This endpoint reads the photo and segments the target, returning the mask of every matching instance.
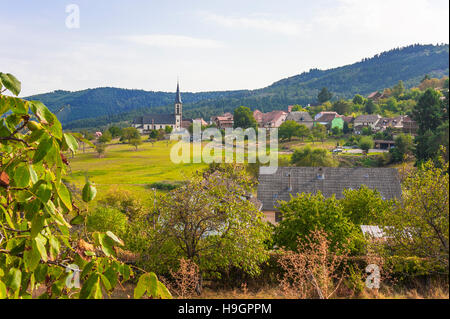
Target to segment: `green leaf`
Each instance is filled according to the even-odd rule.
[[[85,220],[85,216],[81,215],[78,215],[74,217],[70,222],[71,225],[78,225],[83,224]]]
[[[48,260],[47,253],[45,246],[46,242],[46,239],[40,235],[38,235],[38,236],[34,238],[35,243],[38,250],[43,260],[46,261]]]
[[[99,283],[98,282],[99,277],[97,273],[94,273],[89,276],[89,277],[84,283],[81,289],[79,298],[82,299],[86,299],[90,297],[92,293],[94,286]]]
[[[7,73],[8,74],[2,73],[0,71],[0,79],[4,87],[6,88],[15,95],[17,96],[20,94],[21,88],[21,83],[16,77],[11,74]]]
[[[38,179],[38,177],[36,173],[31,164],[30,165],[29,163],[28,168],[30,175],[31,180],[33,184],[37,183]]]
[[[11,268],[9,271],[8,275],[7,286],[11,288],[13,291],[17,291],[20,288],[22,276],[22,272],[19,269],[15,268]]]
[[[40,233],[44,226],[45,217],[39,214],[39,213],[35,213],[37,214],[34,214],[31,224],[31,238],[34,238]]]
[[[35,242],[33,240],[30,249],[24,251],[24,262],[28,272],[33,272],[38,266],[41,259],[41,256]]]
[[[110,291],[112,288],[111,284],[107,277],[105,275],[101,274],[101,276],[100,274],[101,280],[103,284],[103,285],[107,291]]]
[[[117,283],[118,275],[117,271],[117,267],[111,266],[104,272],[104,277],[105,275],[112,287],[114,287]]]
[[[124,242],[113,233],[111,231],[107,231],[106,234],[108,236],[112,239],[117,243],[123,246],[124,244]]]
[[[35,192],[37,196],[44,204],[48,202],[51,196],[51,187],[45,181],[39,182],[38,183],[40,184],[35,184],[35,189],[37,185],[37,190],[35,190]]]
[[[42,124],[46,124],[51,125],[54,123],[55,118],[53,114],[42,102],[38,101],[31,101],[31,109],[36,116]]]
[[[23,188],[29,185],[30,181],[30,173],[28,167],[22,165],[15,168],[14,177],[14,181],[16,186],[22,188]]]
[[[127,281],[130,277],[131,270],[129,266],[125,264],[123,264],[119,266],[119,272],[122,276],[124,281]]]
[[[48,265],[46,264],[39,264],[36,269],[34,273],[35,275],[36,282],[41,283],[39,282],[44,282],[46,278],[48,270]]]
[[[70,193],[64,183],[60,183],[56,188],[58,194],[65,207],[70,211],[72,210],[72,203]]]
[[[66,134],[66,133],[62,136],[64,136],[64,140],[68,147],[68,148],[74,152],[76,152],[78,148],[78,144],[76,140],[71,134]]]
[[[33,159],[33,163],[37,163],[41,161],[50,151],[53,145],[53,142],[51,138],[46,138],[48,139],[41,140],[35,153]]]
[[[112,239],[105,234],[97,232],[93,234],[93,236],[96,241],[100,246],[102,250],[105,254],[107,256],[115,256],[115,252],[113,248],[114,243]]]
[[[97,192],[96,188],[94,187],[92,182],[87,182],[83,188],[82,193],[82,197],[83,201],[88,202],[92,201],[95,197]]]
[[[101,286],[99,280],[95,283],[95,284],[93,288],[93,292],[92,297],[95,299],[103,299],[103,296]]]
[[[49,239],[50,253],[51,257],[54,259],[58,256],[60,249],[60,244],[58,240],[57,240],[55,236],[51,236]]]
[[[158,296],[163,299],[171,299],[173,298],[170,292],[162,282],[158,281]]]
[[[0,299],[6,299],[7,295],[6,288],[5,284],[1,281],[0,282]]]
[[[140,299],[145,293],[146,292],[151,296],[155,298],[157,298],[158,280],[156,274],[152,272],[144,274],[139,278],[139,279],[138,283],[134,290],[134,298],[136,299]]]

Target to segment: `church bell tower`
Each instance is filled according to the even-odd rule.
[[[177,80],[177,86],[175,102],[175,130],[179,130],[181,129],[182,121],[182,103],[180,91],[179,87],[179,83]]]

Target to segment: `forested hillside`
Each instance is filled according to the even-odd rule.
[[[278,81],[265,88],[254,90],[191,93],[182,93],[184,105],[184,116],[189,117],[201,117],[208,118],[212,115],[231,110],[243,104],[253,109],[257,108],[265,112],[277,109],[285,109],[287,105],[315,103],[320,89],[326,86],[333,94],[333,100],[340,98],[350,98],[357,93],[365,95],[371,92],[395,85],[401,79],[407,88],[417,85],[426,73],[434,78],[449,74],[449,44],[444,45],[415,45],[391,50],[349,65],[327,70],[312,69],[301,74]],[[172,112],[174,93],[156,92],[110,88],[98,88],[75,92],[59,91],[35,96],[28,98],[41,100],[55,112],[66,128],[70,129],[102,126],[113,122],[128,121],[137,115],[153,112]]]

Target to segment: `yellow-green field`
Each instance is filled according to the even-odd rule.
[[[85,181],[85,176],[88,176],[90,180],[96,183],[99,197],[111,187],[127,189],[139,194],[148,194],[149,190],[146,186],[152,183],[165,181],[174,182],[187,180],[196,170],[200,170],[207,166],[206,164],[174,164],[170,159],[170,148],[175,142],[160,141],[153,144],[149,143],[143,143],[136,152],[134,147],[127,144],[116,144],[108,145],[105,154],[100,159],[93,148],[87,148],[84,154],[81,148],[73,158],[69,158],[71,168],[67,179],[78,186],[82,186]]]

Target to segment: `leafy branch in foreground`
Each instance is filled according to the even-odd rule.
[[[63,133],[61,125],[56,117],[45,105],[38,101],[28,101],[15,97],[20,93],[21,83],[11,74],[0,73],[0,298],[104,298],[104,292],[109,295],[116,286],[128,280],[134,275],[130,266],[120,262],[116,256],[116,248],[123,245],[123,241],[110,231],[89,233],[76,231],[84,222],[86,214],[77,207],[80,206],[62,180],[69,162],[63,152],[76,152],[78,148],[78,141],[88,143],[82,136]],[[158,280],[154,273],[145,273],[140,277],[134,297],[142,297],[146,291],[152,298],[171,298],[171,294]],[[82,200],[87,203],[95,199],[96,191],[93,183],[87,182],[82,193]],[[16,96],[2,95],[8,90]]]

